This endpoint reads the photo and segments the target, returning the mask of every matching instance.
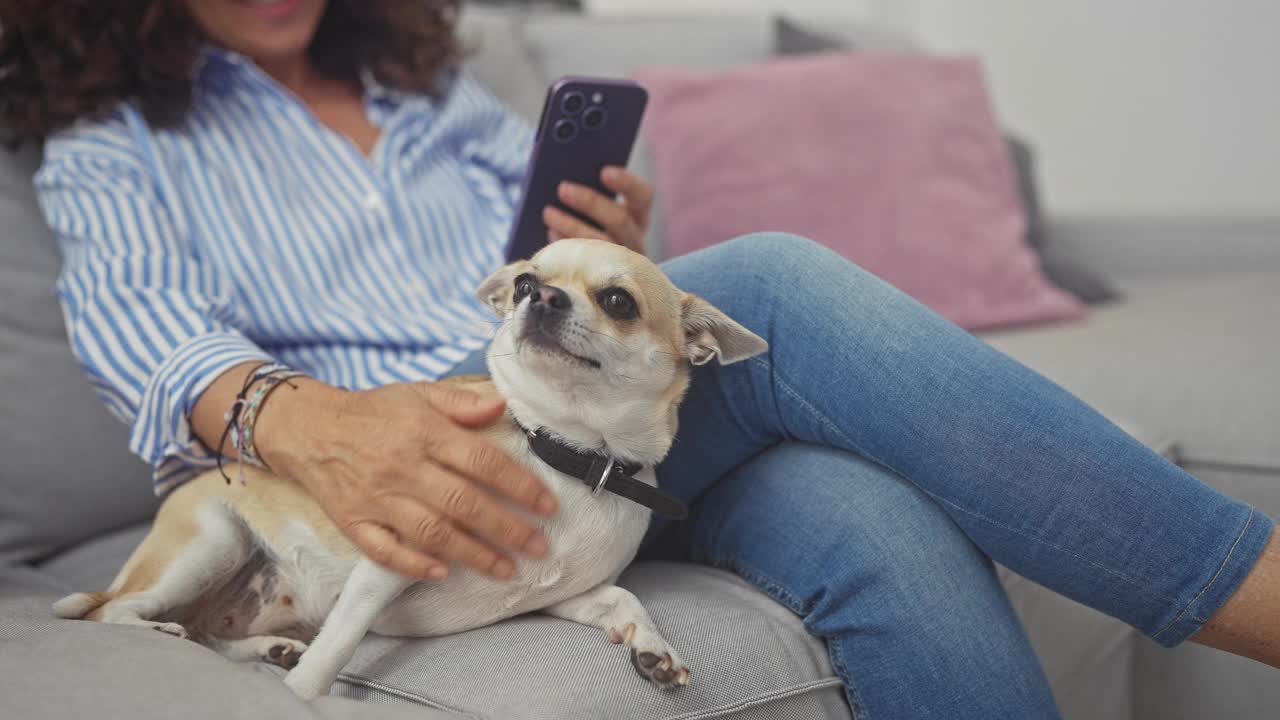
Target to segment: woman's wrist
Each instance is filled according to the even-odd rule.
[[[257,455],[268,468],[278,473],[287,472],[291,464],[300,458],[304,437],[308,434],[315,435],[316,420],[330,416],[333,408],[344,401],[349,392],[305,375],[288,380],[292,387],[279,388],[259,410],[254,432],[254,445]]]

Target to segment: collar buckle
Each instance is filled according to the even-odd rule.
[[[612,456],[608,456],[606,464],[594,486],[591,494],[595,496],[600,493],[613,470],[615,466],[615,460]]]
[[[605,490],[657,512],[679,520],[687,517],[687,507],[680,500],[633,476],[643,468],[640,464],[629,464],[610,455],[594,452],[585,452],[573,448],[538,429],[525,428],[517,422],[521,430],[527,435],[530,448],[540,460],[558,472],[581,481],[590,489],[593,497]]]

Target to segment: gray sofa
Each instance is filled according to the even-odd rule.
[[[286,691],[269,665],[233,665],[199,646],[145,630],[52,619],[48,604],[66,590],[103,588],[141,537],[155,508],[145,468],[125,452],[125,430],[94,398],[69,352],[52,287],[58,254],[35,209],[29,183],[39,150],[0,157],[0,455],[0,717],[272,718],[848,718],[850,714],[821,644],[808,636],[796,618],[737,578],[716,570],[675,563],[639,563],[623,577],[695,670],[693,686],[674,694],[657,691],[636,677],[620,650],[591,629],[536,615],[452,637],[429,640],[367,638],[329,697],[303,704]],[[1046,250],[1102,270],[1124,295],[1078,324],[989,335],[989,342],[1054,378],[1208,481],[1280,518],[1280,322],[1280,220],[1049,218]],[[1035,645],[1066,718],[1273,717],[1280,693],[1273,670],[1196,646],[1163,651],[1126,627],[1002,570],[1005,585]],[[467,9],[463,33],[475,50],[470,69],[522,113],[536,113],[548,78],[571,72],[619,74],[649,62],[718,65],[761,59],[774,51],[770,18],[615,20]],[[893,47],[905,42],[891,34],[845,27],[863,46]]]

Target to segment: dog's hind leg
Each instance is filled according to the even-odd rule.
[[[611,642],[628,646],[631,650],[632,663],[639,674],[663,688],[688,685],[690,672],[676,652],[662,636],[648,613],[634,594],[616,585],[601,585],[584,593],[544,609],[545,614],[601,629],[607,632]]]
[[[54,613],[62,617],[82,617],[101,622],[149,627],[180,637],[188,637],[187,629],[172,614],[193,602],[231,575],[247,560],[253,547],[248,531],[231,511],[219,503],[210,501],[190,512],[176,512],[177,508],[163,507],[147,537],[131,557],[106,593],[79,593],[55,602]]]
[[[308,700],[327,693],[338,674],[354,654],[356,647],[386,607],[414,581],[386,569],[362,556],[350,574],[333,608],[329,613],[320,631],[294,669],[289,672],[284,681],[299,697]]]

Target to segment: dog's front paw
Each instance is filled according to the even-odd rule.
[[[631,661],[637,672],[658,686],[665,689],[689,685],[690,672],[678,655],[657,632],[640,627],[633,623],[628,623],[621,628],[610,628],[609,635],[611,642],[628,646],[631,650]]]

